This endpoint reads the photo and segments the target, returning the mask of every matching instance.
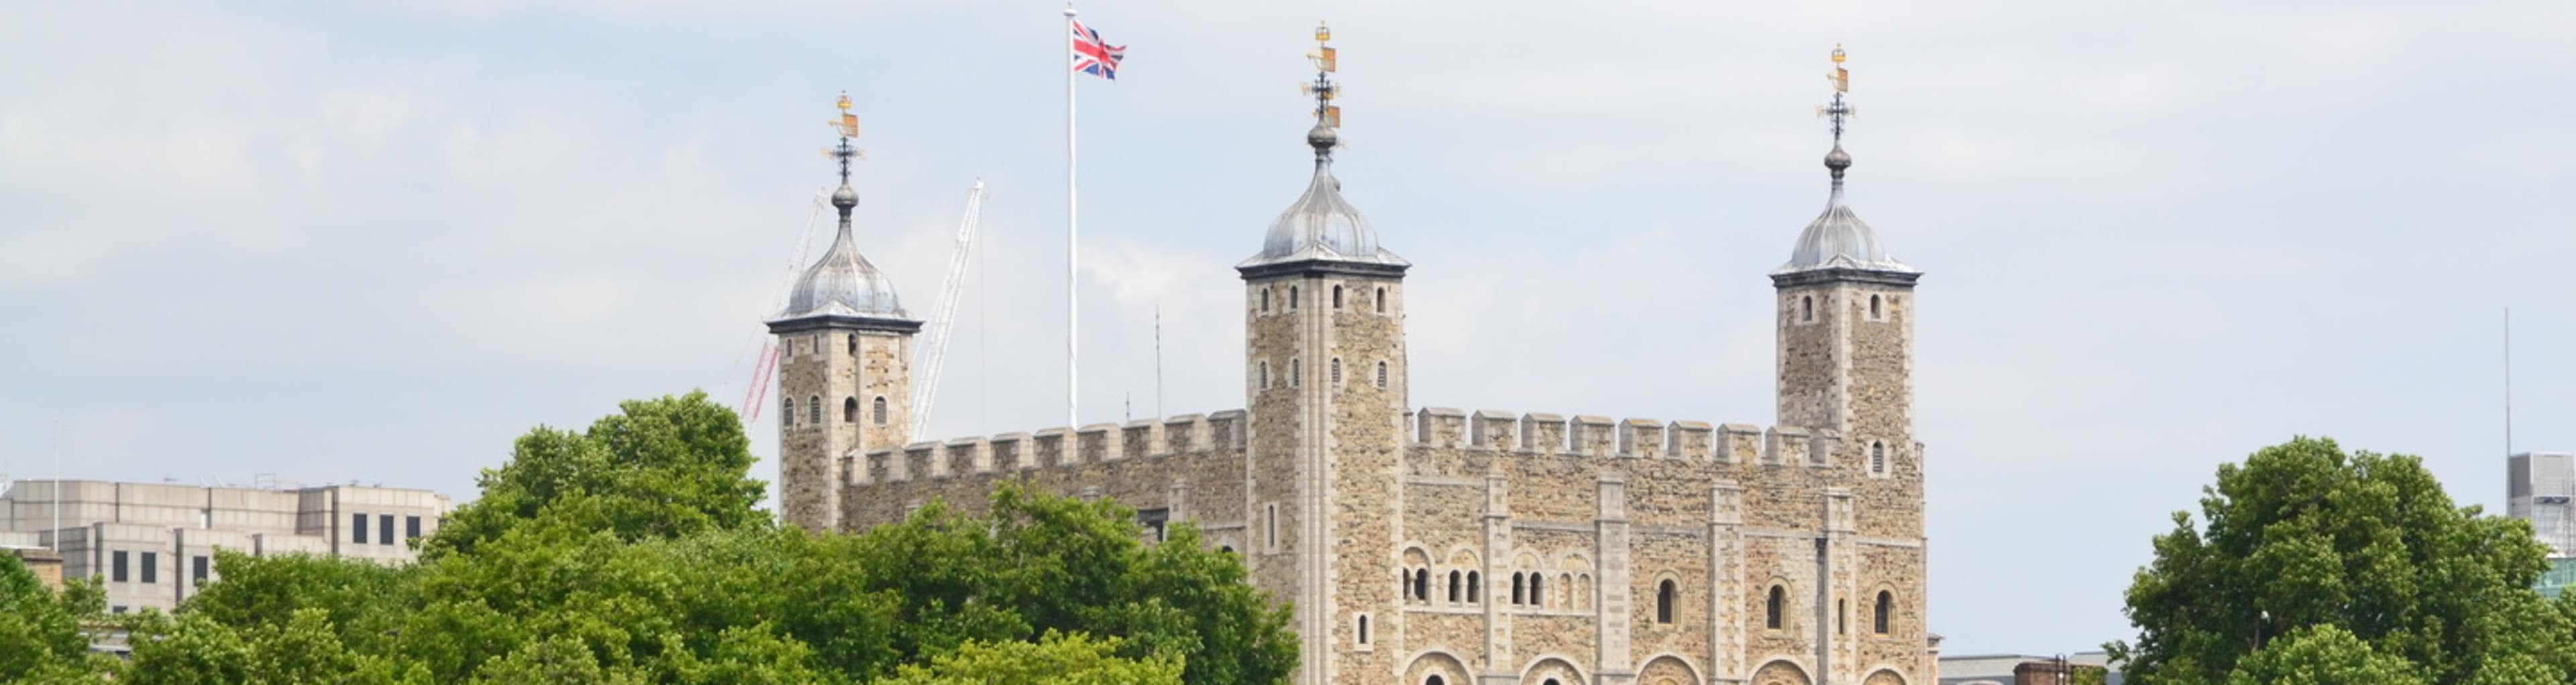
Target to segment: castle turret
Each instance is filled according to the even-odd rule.
[[[1402,281],[1409,263],[1381,247],[1370,224],[1343,196],[1331,167],[1337,141],[1333,49],[1325,46],[1317,56],[1315,125],[1305,137],[1315,156],[1310,186],[1270,227],[1260,252],[1237,267],[1246,284],[1246,389],[1251,420],[1248,466],[1251,511],[1247,558],[1257,584],[1295,603],[1301,648],[1300,683],[1338,682],[1332,673],[1392,673],[1394,655],[1365,649],[1367,620],[1393,618],[1399,610],[1394,561],[1385,552],[1394,542],[1391,522],[1398,518],[1401,413],[1407,400]],[[1318,27],[1319,43],[1330,35]]]
[[[908,442],[911,383],[912,337],[923,325],[905,312],[890,281],[858,251],[850,217],[859,200],[849,181],[849,164],[858,154],[851,144],[858,127],[846,94],[837,103],[842,112],[839,144],[833,151],[840,164],[841,185],[831,196],[839,217],[834,241],[792,287],[785,310],[766,324],[778,338],[780,510],[783,522],[813,530],[836,529],[840,518],[841,465],[844,455],[898,447]]]

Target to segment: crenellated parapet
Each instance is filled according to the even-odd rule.
[[[1148,419],[1119,424],[1092,424],[1078,428],[1056,427],[1030,432],[1013,432],[984,437],[957,438],[944,442],[915,442],[899,447],[843,456],[845,487],[981,476],[1201,455],[1240,453],[1245,447],[1245,411],[1229,410],[1204,415],[1188,414],[1157,420]]]
[[[1408,414],[1412,447],[1465,449],[1515,454],[1614,459],[1651,459],[1736,464],[1825,467],[1840,447],[1841,436],[1832,430],[1782,426],[1765,428],[1747,424],[1712,424],[1695,421],[1666,422],[1648,418],[1615,419],[1589,415],[1565,416],[1554,414],[1479,410],[1472,413],[1453,408],[1429,407]]]

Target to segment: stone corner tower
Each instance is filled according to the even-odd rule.
[[[910,440],[912,342],[923,323],[906,314],[890,281],[857,250],[850,217],[859,200],[849,181],[849,162],[858,155],[851,142],[858,130],[846,93],[838,103],[842,111],[840,141],[833,154],[839,159],[841,184],[831,197],[838,214],[837,234],[821,258],[804,272],[790,292],[786,309],[766,324],[777,340],[779,411],[779,509],[783,522],[810,530],[836,530],[841,516],[842,456],[899,447]]]
[[[1392,673],[1396,654],[1368,649],[1369,622],[1394,620],[1402,605],[1391,579],[1396,574],[1392,522],[1400,516],[1401,413],[1407,402],[1403,280],[1410,263],[1381,247],[1371,226],[1343,196],[1332,170],[1338,114],[1328,46],[1313,84],[1316,124],[1306,135],[1315,157],[1311,185],[1270,227],[1260,252],[1236,267],[1246,284],[1246,392],[1250,421],[1247,473],[1247,559],[1255,584],[1295,604],[1294,628],[1302,643],[1298,683],[1346,681],[1334,674]],[[1330,33],[1317,29],[1319,43]]]

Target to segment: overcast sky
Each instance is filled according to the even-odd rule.
[[[1826,54],[1841,41],[1852,53],[1851,202],[1902,258],[1922,269],[1917,402],[1928,453],[1933,625],[1951,653],[2076,651],[2130,635],[2120,596],[2173,511],[2192,507],[2216,464],[2303,433],[2423,457],[2462,503],[2502,505],[2504,310],[2513,309],[2516,446],[2576,450],[2576,233],[2571,227],[2576,5],[2560,0],[2465,3],[1678,2],[1358,1],[1267,3],[1096,0],[1084,17],[1129,54],[1119,81],[1083,83],[1083,421],[1240,407],[1239,262],[1305,183],[1309,30],[1331,19],[1348,89],[1339,176],[1389,248],[1409,258],[1414,405],[1769,424],[1773,409],[1768,271],[1824,203]],[[993,188],[931,435],[986,434],[1061,424],[1064,224],[1062,19],[1052,2],[457,2],[353,3],[10,2],[0,9],[0,453],[15,476],[50,477],[55,422],[68,477],[195,483],[378,481],[472,497],[474,477],[532,425],[584,426],[623,399],[704,389],[738,405],[792,258],[828,240],[828,218],[808,228],[834,94],[849,89],[864,123],[859,240],[918,315],[932,309],[967,186],[979,175]],[[1165,383],[1155,396],[1152,323],[1160,308]]]

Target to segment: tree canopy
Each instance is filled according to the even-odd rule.
[[[2576,638],[2567,609],[2553,607],[2532,586],[2546,566],[2546,552],[2522,521],[2485,515],[2476,507],[2457,507],[2416,457],[2345,451],[2331,440],[2299,438],[2218,468],[2216,484],[2204,489],[2198,526],[2189,513],[2175,513],[2175,530],[2154,539],[2154,561],[2138,572],[2127,595],[2127,614],[2140,631],[2137,644],[2111,644],[2131,681],[2149,685],[2433,683],[2486,685],[2564,683],[2576,677]]]
[[[774,526],[754,506],[760,493],[733,413],[694,395],[631,403],[579,434],[539,427],[520,439],[511,463],[484,474],[485,498],[461,509],[418,563],[399,567],[315,556],[216,554],[217,577],[173,614],[102,618],[94,583],[83,594],[28,591],[0,566],[0,616],[28,605],[38,622],[0,622],[0,682],[17,673],[57,673],[82,683],[110,675],[119,682],[785,684],[819,683],[1240,684],[1283,682],[1294,667],[1296,642],[1286,629],[1289,612],[1249,585],[1238,558],[1209,548],[1191,525],[1176,525],[1163,543],[1145,543],[1133,512],[1114,503],[1061,497],[1014,480],[998,483],[982,516],[933,502],[902,522],[847,536]],[[77,621],[116,621],[134,633],[130,663],[84,659]]]

